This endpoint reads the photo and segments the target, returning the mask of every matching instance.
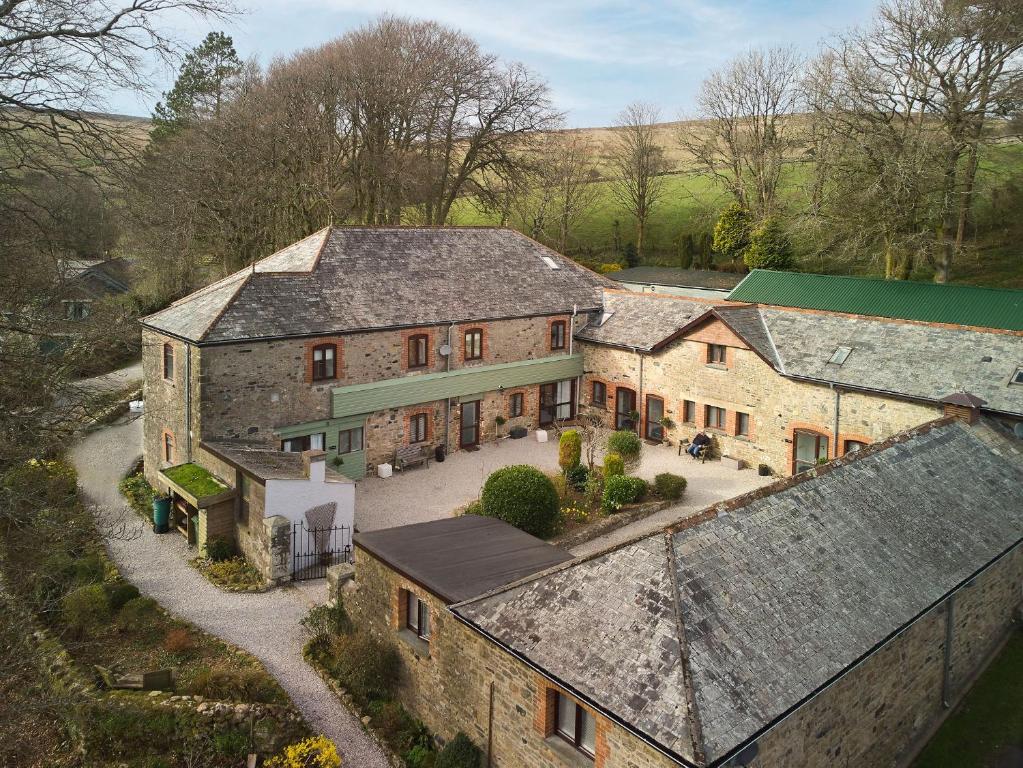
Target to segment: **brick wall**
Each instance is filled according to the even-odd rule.
[[[706,342],[682,338],[658,353],[644,356],[640,394],[640,356],[633,352],[580,342],[588,374],[584,377],[583,402],[589,404],[593,379],[606,382],[608,394],[606,413],[613,420],[617,387],[627,387],[637,392],[637,408],[645,419],[641,404],[649,393],[665,398],[665,412],[677,425],[667,433],[671,440],[690,439],[702,428],[714,437],[722,453],[745,460],[751,467],[765,462],[777,475],[791,474],[793,428],[809,427],[829,437],[829,452],[833,457],[847,439],[874,442],[941,416],[941,407],[870,394],[847,392],[841,394],[838,445],[832,438],[835,395],[828,387],[784,378],[750,349],[729,346],[727,367],[706,364]],[[725,430],[706,429],[705,420],[707,404],[726,410]],[[711,323],[701,328],[702,337],[716,339],[715,343],[724,343],[735,337],[726,329],[718,334]],[[750,415],[750,436],[736,436],[736,412]],[[696,403],[696,424],[684,424],[683,400]]]
[[[536,725],[537,716],[545,717],[549,683],[537,673],[458,621],[437,598],[393,571],[364,550],[356,548],[356,574],[358,590],[345,602],[357,624],[398,647],[404,666],[400,696],[402,703],[442,739],[448,740],[461,730],[486,753],[488,742],[492,743],[492,765],[496,768],[560,768],[574,764],[563,757],[570,748],[554,736],[547,738]],[[597,768],[650,768],[672,764],[636,737],[605,718],[597,716]],[[432,631],[428,656],[399,636],[400,610],[398,596],[400,589],[409,589],[430,605]],[[493,684],[493,731],[487,737]],[[583,764],[589,763],[584,757],[572,755]]]

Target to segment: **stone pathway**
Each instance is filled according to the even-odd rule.
[[[258,594],[233,594],[217,589],[186,563],[190,555],[183,538],[173,533],[157,536],[125,505],[116,485],[141,454],[141,420],[130,420],[99,429],[78,441],[70,451],[86,500],[96,505],[96,512],[111,555],[125,577],[173,613],[255,655],[281,684],[313,729],[334,740],[346,766],[386,768],[389,762],[374,740],[366,734],[357,718],[338,700],[301,655],[306,636],[298,623],[314,603],[327,599],[324,580]]]

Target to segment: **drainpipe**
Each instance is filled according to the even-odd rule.
[[[445,453],[449,452],[449,437],[451,404],[451,397],[445,399],[445,412],[444,449]],[[450,323],[447,332],[447,346],[449,350],[448,354],[445,358],[445,373],[450,372],[451,364],[451,358],[453,354],[453,349],[451,345],[452,331],[454,323]]]
[[[953,592],[946,601],[946,617],[944,651],[942,689],[942,706],[946,709],[951,707],[950,686],[951,648],[953,639],[954,625],[954,601],[955,595]]]
[[[488,718],[487,741],[487,768],[491,768],[492,764],[493,742],[493,723],[494,709],[495,683],[491,681],[489,687],[489,705]]]
[[[570,356],[574,351],[574,329],[576,316],[578,311],[577,304],[574,304],[572,314],[570,319],[569,334],[569,345],[568,350]],[[577,376],[575,384],[575,396],[574,411],[577,419],[579,415],[581,404],[582,376]]]
[[[642,436],[644,431],[642,427],[645,412],[643,396],[644,382],[644,356],[637,348],[633,348],[639,358],[639,382],[638,401],[636,404],[636,409],[639,414],[638,424],[636,424],[637,434]]]
[[[192,409],[191,396],[191,344],[185,343],[184,395],[185,415],[185,426],[184,433],[186,440],[186,462],[192,462],[192,444],[191,413]]]
[[[839,442],[840,408],[841,391],[832,384],[830,384],[835,396],[834,401],[833,442],[833,456],[838,458],[840,449]]]

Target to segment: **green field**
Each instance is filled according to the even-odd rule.
[[[982,231],[968,243],[969,249],[953,271],[953,280],[968,283],[1017,288],[1023,288],[1023,223],[1023,215],[997,221],[992,211],[993,200],[1023,188],[1023,144],[1008,144],[986,148],[978,176],[975,218]],[[718,213],[729,201],[729,197],[710,175],[681,171],[665,177],[665,191],[648,224],[644,264],[677,265],[679,238],[685,235],[710,232]],[[591,213],[581,221],[572,233],[568,254],[590,264],[613,261],[614,221],[619,221],[622,244],[635,240],[635,219],[614,200],[609,182],[601,181],[598,199]],[[782,180],[782,196],[795,216],[804,209],[811,169],[808,163],[794,163],[787,166]],[[879,257],[854,263],[839,263],[808,259],[799,265],[803,270],[881,275],[883,266]],[[479,211],[472,199],[461,199],[453,209],[451,223],[458,225],[491,225],[499,223],[498,213]],[[923,263],[913,274],[913,279],[930,280],[934,271]]]

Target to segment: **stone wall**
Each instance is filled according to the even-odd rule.
[[[193,346],[144,328],[142,336],[143,394],[145,405],[143,420],[143,444],[145,477],[155,487],[167,488],[160,481],[157,473],[159,469],[189,461],[189,431],[185,423],[186,415],[185,396],[186,352],[192,356],[192,381],[193,403],[197,402],[196,391],[198,350]],[[174,351],[174,368],[172,380],[163,379],[163,352],[165,343],[170,344]],[[164,434],[170,434],[174,442],[174,453],[171,461],[164,460]],[[192,407],[192,431],[197,434],[199,408]]]
[[[947,604],[943,602],[759,740],[760,754],[752,768],[794,767],[842,764],[889,768],[905,764],[939,719],[949,712],[941,705]],[[1020,608],[1020,587],[1023,582],[1023,547],[1013,552],[955,595],[951,696],[954,701],[1003,638]]]
[[[460,731],[466,733],[486,754],[488,743],[492,745],[492,765],[496,768],[562,768],[575,760],[590,764],[557,737],[545,734],[547,691],[551,684],[523,663],[454,618],[440,600],[392,570],[364,550],[356,548],[356,592],[346,596],[346,605],[358,625],[397,647],[404,665],[400,695],[401,702],[445,742]],[[597,714],[597,768],[649,768],[673,764],[628,731]],[[400,630],[399,590],[406,588],[429,603],[432,625],[429,646],[408,639]],[[491,706],[491,685],[493,706],[492,729],[488,734]]]
[[[607,384],[607,403],[601,409],[613,420],[617,387],[627,387],[637,393],[637,408],[645,420],[646,397],[655,396],[664,399],[664,411],[677,425],[667,435],[671,440],[690,439],[702,429],[715,438],[720,452],[743,460],[750,465],[767,464],[776,475],[791,474],[793,429],[812,429],[829,437],[830,456],[840,455],[846,439],[872,443],[943,415],[941,407],[860,392],[843,392],[840,397],[839,444],[833,439],[835,395],[829,387],[784,378],[753,351],[743,346],[729,346],[726,365],[707,364],[707,343],[687,338],[674,342],[660,352],[641,356],[634,352],[581,342],[588,374],[584,377],[582,404],[592,404],[592,381],[597,380]],[[728,416],[724,431],[706,426],[705,407],[709,405],[724,409]],[[718,332],[708,325],[701,329],[701,337],[721,344],[739,344],[730,333]],[[738,436],[736,415],[739,411],[750,416],[749,436]],[[686,424],[682,404],[687,400],[695,403],[695,421]]]

